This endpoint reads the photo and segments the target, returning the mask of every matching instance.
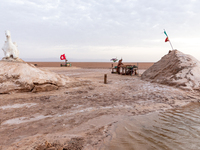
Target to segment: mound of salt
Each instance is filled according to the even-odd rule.
[[[0,94],[3,94],[13,92],[38,92],[55,90],[69,82],[69,78],[64,76],[61,77],[61,76],[55,73],[47,71],[44,71],[38,68],[33,65],[30,65],[26,63],[22,62],[18,62],[8,61],[4,60],[0,61]]]
[[[148,69],[142,74],[142,79],[145,80],[159,83],[172,86],[175,86],[182,89],[191,90],[200,90],[200,63],[197,59],[190,55],[185,54],[177,50],[174,50],[169,53],[161,58],[161,59]]]

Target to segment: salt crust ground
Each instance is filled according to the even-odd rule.
[[[87,69],[75,68],[40,68],[44,70],[49,70],[59,74],[70,78],[71,82],[67,83],[65,87],[60,88],[59,90],[46,92],[37,93],[25,92],[27,93],[3,94],[0,97],[0,150],[11,150],[15,149],[19,150],[26,149],[34,149],[48,147],[57,147],[69,149],[104,149],[105,141],[109,141],[113,136],[111,128],[120,121],[130,116],[139,115],[143,115],[152,112],[159,111],[163,111],[167,109],[179,107],[193,101],[195,102],[199,100],[199,94],[193,91],[187,91],[173,87],[141,80],[140,76],[124,76],[116,74],[111,74],[109,69]],[[104,74],[108,74],[108,84],[103,84],[103,78]]]
[[[15,62],[11,60],[3,60],[1,61],[0,62],[0,94],[10,93],[17,92],[36,92],[47,91],[56,90],[60,87],[66,85],[66,84],[69,80],[70,79],[65,76],[61,77],[62,76],[52,72],[42,70],[38,68],[33,65],[30,65],[24,62],[20,62],[20,61]]]

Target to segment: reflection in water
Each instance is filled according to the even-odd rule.
[[[115,131],[112,139],[109,143],[105,143],[106,147],[105,149],[114,150],[196,150],[200,149],[200,103],[193,103],[186,106],[178,109],[170,110],[160,113],[154,113],[142,116],[136,116],[128,119],[118,124]]]

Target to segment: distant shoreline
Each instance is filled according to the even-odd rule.
[[[112,63],[114,67],[115,66],[117,65],[117,62],[113,63],[114,62],[70,62],[72,65],[72,67],[89,68],[93,69],[97,68],[102,69],[106,69],[106,68],[108,69],[112,67]],[[37,67],[60,67],[60,64],[64,64],[64,60],[63,62],[28,62],[26,63],[33,64],[37,64]],[[146,69],[150,67],[155,63],[153,62],[137,62],[139,63],[135,62],[123,62],[125,66],[126,65],[135,65],[137,66],[138,64],[139,69]]]

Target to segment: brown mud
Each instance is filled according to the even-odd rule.
[[[59,74],[65,75],[71,78],[72,80],[67,86],[54,91],[35,93],[30,93],[0,94],[0,150],[44,149],[95,149],[104,149],[102,144],[105,140],[109,141],[112,137],[111,127],[121,120],[125,117],[145,114],[157,111],[163,111],[167,109],[180,107],[193,101],[195,102],[199,100],[198,94],[190,91],[186,91],[172,87],[155,83],[151,83],[146,81],[142,81],[140,76],[126,76],[115,74],[111,74],[111,69],[86,69],[75,67],[68,68],[60,67],[45,67],[41,69],[46,69]],[[108,84],[104,84],[104,74],[107,74],[108,78]]]

